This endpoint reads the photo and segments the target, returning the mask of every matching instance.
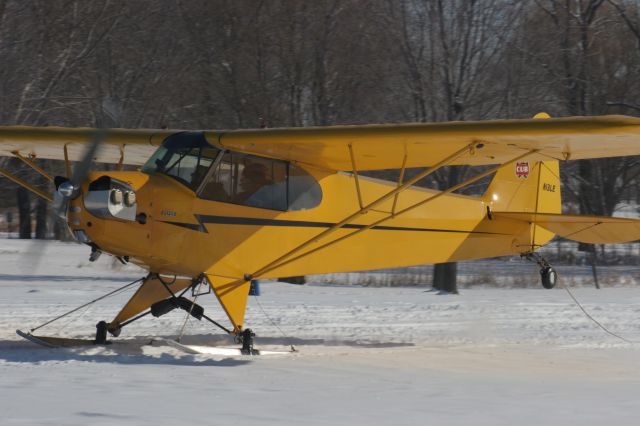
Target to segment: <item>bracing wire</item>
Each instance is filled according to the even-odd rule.
[[[282,330],[265,311],[256,295],[254,295],[254,299],[262,312],[269,321],[281,334],[290,347],[292,352],[297,352],[297,350],[291,342],[291,338],[285,334]]]
[[[82,310],[78,312],[80,312],[77,318],[72,318],[74,317],[69,318],[69,320],[62,324],[55,332],[55,333],[59,335],[60,334],[67,329],[70,325],[75,323],[79,321],[91,310],[92,306],[93,305],[88,305]]]
[[[608,329],[588,313],[586,310],[573,294],[567,285],[563,285],[563,287],[571,298],[588,319],[589,319],[605,332],[610,335],[623,341],[632,344],[636,343],[629,340],[613,332]]]
[[[202,281],[200,281],[190,308],[188,312],[186,314],[185,319],[179,332],[178,336],[176,340],[178,342],[180,342],[184,334],[187,325],[190,319],[193,308],[196,302],[198,297],[200,294],[200,290],[202,285]],[[175,282],[175,277],[174,280]]]
[[[135,284],[139,283],[145,279],[145,277],[139,279],[125,285],[115,290],[82,305],[69,311],[35,327],[30,329],[30,332],[33,332],[52,323],[61,319],[67,316],[91,305],[108,297],[114,296],[124,291]]]

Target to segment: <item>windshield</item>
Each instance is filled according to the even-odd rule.
[[[143,172],[151,174],[159,173],[172,177],[195,191],[198,189],[208,170],[213,163],[220,151],[208,144],[202,132],[181,132],[168,137],[163,141],[162,145],[152,156],[142,168]]]

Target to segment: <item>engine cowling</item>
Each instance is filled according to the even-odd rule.
[[[109,176],[104,175],[90,183],[86,194],[84,194],[84,204],[87,211],[98,218],[128,221],[135,221],[137,212],[137,203],[136,194],[133,188],[127,183]]]

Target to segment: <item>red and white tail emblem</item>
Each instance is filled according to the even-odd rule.
[[[517,177],[526,179],[528,177],[530,169],[529,168],[529,163],[525,161],[526,162],[517,162],[515,166],[515,172]]]

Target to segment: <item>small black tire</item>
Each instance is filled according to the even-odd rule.
[[[100,322],[96,324],[96,336],[94,342],[94,344],[103,345],[107,343],[107,323],[104,321],[100,321]]]
[[[542,286],[546,289],[551,289],[555,287],[558,278],[557,273],[553,267],[548,266],[540,270]]]

